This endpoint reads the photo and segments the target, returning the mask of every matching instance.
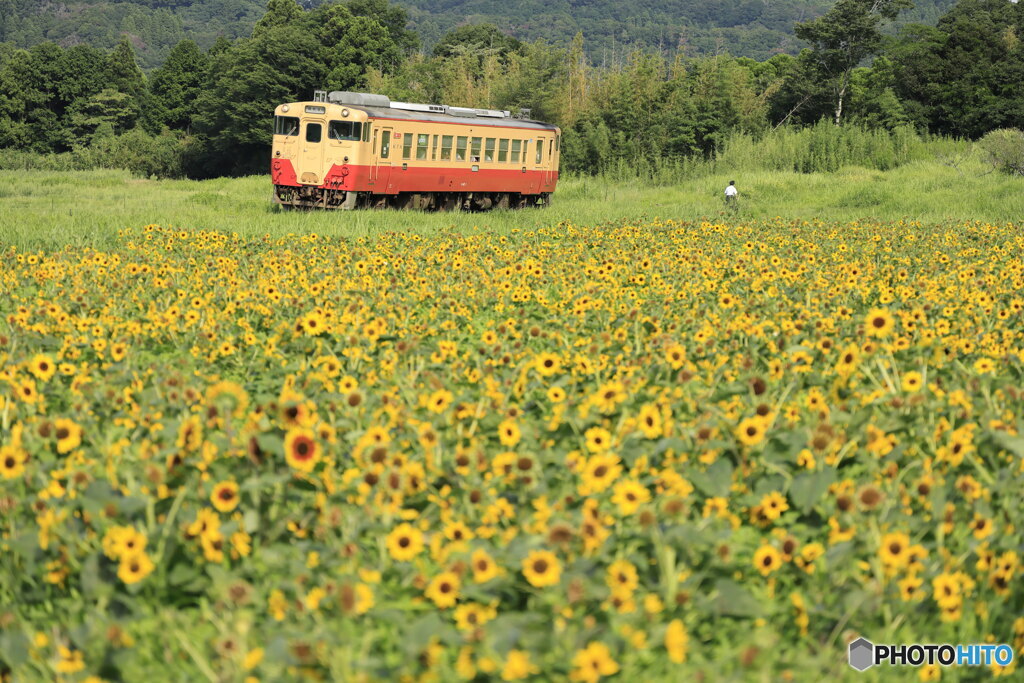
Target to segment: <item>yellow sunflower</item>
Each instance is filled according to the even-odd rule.
[[[312,430],[297,427],[289,430],[286,434],[284,442],[286,461],[291,467],[299,471],[307,473],[312,471],[320,459],[320,449]]]
[[[215,485],[212,493],[210,497],[211,502],[216,509],[221,512],[230,512],[236,508],[239,502],[239,488],[238,484],[232,481],[224,481]]]
[[[423,536],[421,532],[410,524],[402,523],[389,533],[386,539],[386,543],[390,556],[397,561],[408,561],[412,559],[422,551],[424,546]]]
[[[561,564],[555,555],[549,551],[542,551],[534,550],[522,561],[522,570],[525,577],[530,584],[536,587],[545,587],[558,584],[561,576]]]

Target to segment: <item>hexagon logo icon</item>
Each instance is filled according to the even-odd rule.
[[[874,645],[862,636],[849,644],[848,651],[848,660],[851,667],[859,671],[864,671],[874,665],[873,656]]]

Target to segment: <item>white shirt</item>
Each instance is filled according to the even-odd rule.
[[[725,195],[728,197],[735,197],[738,193],[736,187],[733,185],[729,185],[725,190]]]

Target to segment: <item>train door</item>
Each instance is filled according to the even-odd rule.
[[[556,173],[558,149],[558,140],[557,135],[547,139],[546,143],[546,155],[544,161],[544,187],[545,191],[552,191],[556,178]]]
[[[322,183],[325,130],[325,121],[321,119],[314,119],[304,118],[300,135],[300,148],[301,152],[298,156],[296,170],[299,182],[303,184],[318,185]]]
[[[394,134],[393,127],[374,127],[373,160],[373,167],[371,171],[371,180],[370,184],[374,186],[374,191],[379,194],[387,192],[391,173],[393,138]]]
[[[546,169],[544,163],[544,152],[546,148],[546,141],[542,138],[535,138],[529,140],[524,151],[525,156],[524,165],[528,165],[532,172],[530,175],[529,192],[534,193],[543,192],[547,181]]]

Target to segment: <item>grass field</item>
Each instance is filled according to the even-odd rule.
[[[565,178],[560,184],[552,207],[539,210],[456,214],[382,211],[334,212],[283,212],[271,204],[269,181],[265,176],[202,181],[142,180],[118,171],[70,172],[0,172],[0,240],[22,247],[109,244],[119,229],[149,224],[237,232],[242,236],[316,233],[333,236],[362,236],[389,230],[411,230],[427,234],[448,227],[465,230],[488,229],[499,232],[552,225],[567,220],[577,225],[593,225],[628,218],[671,218],[685,220],[722,217],[721,193],[728,180],[735,179],[742,194],[737,220],[754,220],[778,217],[842,221],[911,219],[933,224],[969,220],[1003,223],[1024,218],[1024,179],[988,173],[980,163],[967,163],[958,170],[936,162],[915,162],[888,172],[849,168],[830,175],[759,171],[711,174],[666,185],[598,178]]]

